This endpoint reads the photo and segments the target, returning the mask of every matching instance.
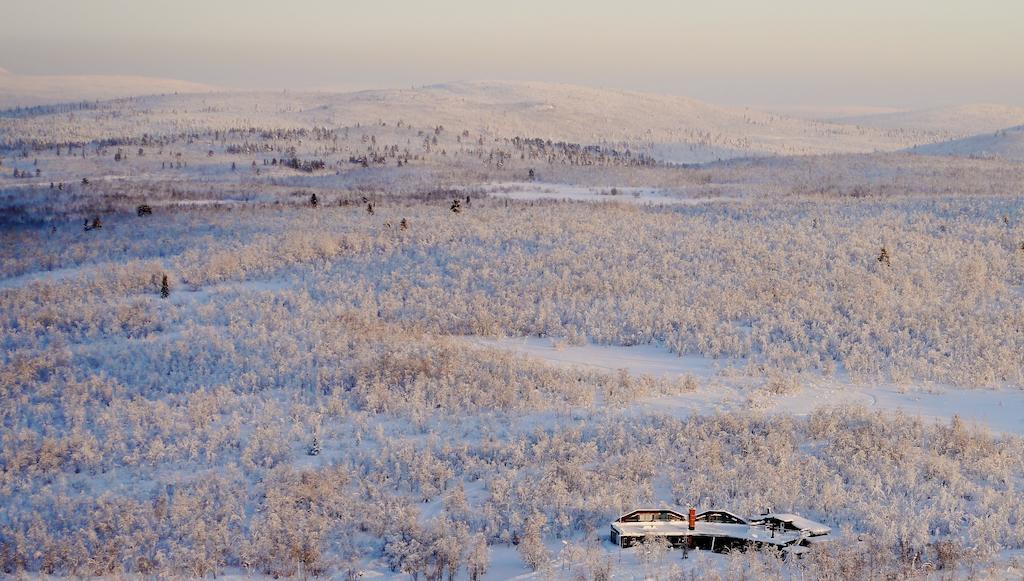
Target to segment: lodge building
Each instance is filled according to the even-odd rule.
[[[651,537],[664,537],[672,547],[683,547],[721,552],[735,549],[777,547],[786,554],[799,555],[806,551],[811,545],[832,540],[830,527],[795,514],[767,512],[754,518],[745,518],[724,510],[711,510],[697,514],[696,509],[691,508],[686,516],[675,510],[667,508],[645,508],[626,513],[611,523],[610,542],[621,547],[628,547]]]

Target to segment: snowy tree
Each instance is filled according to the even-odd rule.
[[[490,565],[490,552],[487,541],[485,536],[477,533],[474,537],[467,556],[467,565],[470,581],[478,581],[486,573]]]
[[[543,514],[537,513],[526,520],[524,532],[519,540],[518,551],[525,564],[535,571],[550,562],[551,556],[543,541],[543,528],[547,522]]]

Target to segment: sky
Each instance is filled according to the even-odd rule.
[[[358,0],[173,0],[0,0],[0,67],[21,75],[105,74],[168,77],[233,88],[298,89],[404,87],[458,80],[538,80],[671,93],[729,105],[807,106],[863,105],[903,107],[985,102],[1024,106],[1024,0],[705,0],[701,1],[603,0]]]

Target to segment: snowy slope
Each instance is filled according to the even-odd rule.
[[[843,123],[845,118],[871,116],[905,112],[910,110],[905,108],[862,105],[821,105],[819,106],[786,106],[766,108],[765,109],[797,118],[829,122]]]
[[[210,86],[186,81],[148,77],[87,75],[77,76],[39,76],[17,75],[0,68],[0,108],[21,107],[72,101],[89,100],[102,100],[121,97],[169,93],[185,93],[206,92],[212,90]]]
[[[489,129],[499,134],[533,136],[587,143],[624,141],[649,143],[656,156],[673,161],[701,161],[750,155],[862,152],[897,148],[931,140],[917,136],[895,135],[890,131],[881,131],[817,122],[746,108],[721,107],[684,97],[548,83],[491,81],[440,84],[412,90],[369,91],[326,97],[321,112],[336,122],[386,115],[383,110],[415,124],[426,122],[473,129]]]
[[[960,137],[994,131],[1024,123],[1024,108],[993,104],[971,104],[958,106],[875,114],[837,117],[830,121],[880,129],[912,129],[936,132],[947,132],[952,137]]]
[[[284,128],[337,127],[400,122],[420,128],[444,127],[455,131],[468,130],[474,137],[533,137],[584,144],[615,144],[674,162],[702,162],[749,156],[823,154],[827,153],[892,151],[949,138],[929,132],[869,128],[807,120],[753,109],[721,107],[684,97],[546,83],[514,82],[460,82],[403,90],[379,90],[348,93],[228,93],[156,96],[113,105],[124,114],[111,116],[108,111],[83,112],[75,118],[74,139],[100,139],[124,134],[135,117],[145,114],[148,131],[158,134],[197,129],[219,129],[242,126]],[[4,132],[34,131],[30,122],[5,127]],[[40,119],[35,122],[40,131],[53,129]]]
[[[917,147],[912,150],[916,153],[928,155],[940,155],[964,157],[993,158],[1024,162],[1024,124],[992,133],[988,133],[950,141]]]

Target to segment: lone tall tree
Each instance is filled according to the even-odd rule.
[[[170,293],[168,277],[165,273],[162,277],[160,294],[162,298],[168,298]]]

